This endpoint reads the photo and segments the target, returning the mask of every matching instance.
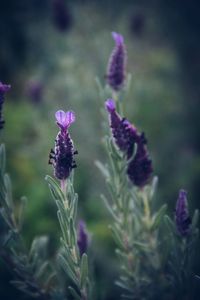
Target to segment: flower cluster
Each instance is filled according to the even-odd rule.
[[[4,84],[1,82],[0,83],[0,129],[2,129],[4,125],[5,121],[3,119],[2,114],[2,110],[4,101],[4,97],[5,93],[9,91],[11,87],[10,85]]]
[[[69,134],[68,129],[71,124],[75,121],[75,116],[74,112],[71,111],[65,112],[61,110],[56,112],[55,116],[57,122],[56,122],[60,129],[55,141],[55,149],[50,151],[49,163],[53,165],[54,169],[54,174],[56,178],[60,180],[64,180],[68,178],[73,168],[77,167],[76,166],[74,159],[74,155],[78,153],[74,149],[73,142]]]
[[[183,237],[187,237],[190,232],[191,219],[189,215],[187,198],[187,194],[185,190],[180,190],[176,205],[175,216],[175,220],[176,226],[178,233]]]
[[[113,39],[114,39],[116,44],[110,56],[108,64],[106,78],[107,78],[107,82],[114,91],[119,91],[123,86],[125,81],[126,75],[125,71],[126,65],[127,56],[126,53],[123,36],[115,32],[112,33]]]
[[[126,155],[128,162],[127,174],[132,183],[139,187],[143,187],[149,180],[153,171],[152,166],[152,162],[149,156],[146,145],[147,141],[144,135],[144,133],[140,134],[136,128],[126,119],[121,117],[117,112],[115,103],[113,99],[108,99],[105,104],[107,110],[109,114],[110,120],[110,125],[112,132],[113,137],[115,142],[121,152],[122,151]],[[135,146],[137,147],[135,156],[131,159]]]

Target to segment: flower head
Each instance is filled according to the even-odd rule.
[[[73,142],[69,134],[68,129],[71,124],[75,121],[75,116],[74,112],[70,111],[66,112],[60,110],[58,111],[57,111],[55,115],[56,119],[56,122],[60,129],[55,141],[55,149],[51,151],[50,156],[49,163],[53,165],[54,169],[54,176],[60,180],[64,180],[68,178],[73,168],[77,167],[76,166],[74,159],[74,155],[78,153],[74,149]]]
[[[151,177],[153,170],[152,166],[152,162],[149,156],[146,145],[148,143],[143,132],[142,134],[138,135],[137,146],[136,154],[135,155],[133,159],[129,162],[127,172],[129,178],[132,182],[134,184],[139,187],[142,187],[148,183]]]
[[[109,114],[110,118],[110,125],[112,132],[112,134],[116,144],[120,150],[126,154],[127,158],[129,158],[133,155],[134,146],[138,138],[138,134],[137,130],[127,119],[123,118],[117,113],[115,103],[113,99],[108,99],[105,104],[105,106]]]
[[[191,219],[189,215],[187,198],[187,194],[185,190],[180,190],[176,205],[175,216],[175,220],[176,226],[178,233],[183,237],[187,237],[190,232]]]
[[[2,129],[4,125],[5,121],[3,119],[2,114],[2,110],[4,101],[4,97],[5,93],[9,91],[11,87],[10,85],[4,84],[1,82],[0,83],[0,129]]]
[[[77,242],[80,254],[81,257],[84,253],[86,253],[87,252],[89,240],[88,235],[86,228],[85,222],[82,220],[80,220],[78,224],[78,238]]]
[[[127,56],[126,53],[123,36],[118,33],[114,32],[112,34],[113,38],[115,41],[115,46],[110,56],[107,69],[107,75],[106,75],[108,83],[113,90],[118,91],[123,87],[126,76],[125,72]]]

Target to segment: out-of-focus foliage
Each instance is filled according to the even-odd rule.
[[[98,282],[99,293],[103,298],[105,288],[108,292],[108,299],[112,299],[113,293],[112,279],[115,275],[117,267],[112,253],[113,245],[108,227],[108,217],[100,197],[105,188],[103,181],[94,164],[95,159],[105,161],[102,145],[102,133],[100,109],[103,105],[94,77],[98,76],[104,85],[107,61],[113,44],[110,32],[117,31],[124,35],[128,53],[128,70],[133,76],[128,96],[124,99],[127,117],[142,130],[146,132],[154,165],[155,174],[159,176],[159,188],[158,193],[160,201],[169,203],[169,208],[174,208],[177,191],[181,186],[190,192],[191,206],[195,207],[198,200],[197,185],[200,172],[200,159],[195,144],[196,134],[192,125],[193,115],[198,119],[198,101],[192,102],[197,84],[193,85],[193,76],[188,76],[192,81],[182,84],[183,73],[187,68],[187,57],[191,58],[192,54],[184,55],[184,44],[189,45],[189,33],[193,32],[193,46],[198,31],[187,16],[187,6],[184,0],[181,9],[177,0],[174,7],[165,5],[163,1],[156,1],[152,7],[145,1],[95,1],[67,1],[68,7],[72,20],[69,30],[61,33],[53,24],[52,1],[32,1],[3,1],[0,14],[1,32],[0,62],[2,80],[7,80],[12,86],[12,91],[5,104],[5,116],[6,124],[2,139],[6,143],[8,170],[12,177],[14,194],[17,200],[24,193],[28,198],[28,202],[24,230],[28,246],[33,235],[50,233],[50,249],[52,254],[58,239],[58,229],[55,206],[49,195],[44,176],[52,173],[52,168],[48,164],[48,152],[53,145],[57,127],[53,125],[54,112],[59,109],[73,109],[77,115],[77,122],[72,131],[75,145],[79,152],[77,159],[78,167],[75,174],[75,184],[79,197],[79,215],[84,216],[93,235],[93,247],[97,262],[94,269]],[[31,80],[41,82],[43,91],[40,101],[34,103],[27,93],[27,86]],[[168,16],[180,15],[180,27],[169,27]],[[182,27],[186,33],[184,36],[185,40],[180,38]],[[180,41],[178,46],[170,40],[176,41],[176,33]],[[167,31],[163,35],[162,26],[163,22]],[[198,70],[196,70],[195,83],[198,79]],[[194,74],[191,66],[189,74]],[[110,268],[106,269],[108,260]],[[189,12],[195,12],[192,7]],[[163,21],[158,21],[160,15]],[[186,31],[189,22],[189,32]],[[163,9],[167,6],[168,10]]]

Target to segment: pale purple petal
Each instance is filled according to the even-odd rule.
[[[59,126],[60,124],[63,128],[67,128],[68,124],[66,118],[66,113],[64,111],[60,110],[56,112],[55,115],[56,120],[58,124]]]
[[[123,44],[124,43],[124,39],[122,35],[118,33],[114,32],[112,32],[112,36],[115,41],[117,45]]]
[[[3,84],[1,81],[0,84],[0,92],[3,93],[4,93],[10,90],[11,86],[12,85]]]
[[[74,112],[70,111],[65,112],[61,110],[60,110],[56,112],[55,115],[58,126],[62,128],[63,129],[67,129],[75,120],[75,116]]]
[[[69,127],[74,121],[75,123],[75,113],[73,111],[69,111],[67,112],[66,113],[66,120]]]
[[[116,107],[115,102],[113,99],[109,99],[105,102],[105,106],[108,112],[110,112],[115,111]]]

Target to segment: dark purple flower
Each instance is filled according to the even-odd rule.
[[[183,237],[185,237],[189,235],[191,227],[191,219],[189,215],[187,198],[187,194],[185,190],[180,190],[176,205],[175,216],[175,221],[177,230],[179,234]]]
[[[152,162],[149,156],[146,145],[148,143],[143,132],[141,135],[138,135],[137,146],[136,154],[135,155],[133,159],[129,162],[127,172],[128,176],[132,183],[141,188],[148,183],[151,177],[153,170],[152,166]]]
[[[125,153],[128,159],[132,156],[134,148],[134,146],[138,138],[138,134],[137,130],[134,126],[129,123],[129,121],[124,118],[120,118],[122,117],[116,112],[116,108],[115,103],[113,99],[108,99],[105,104],[107,110],[110,116],[110,125],[115,142],[121,151]]]
[[[36,104],[41,102],[43,95],[44,86],[43,86],[42,82],[33,80],[32,80],[30,81],[29,81],[26,87],[26,91],[27,95],[31,99],[33,103],[37,103]]]
[[[59,31],[63,32],[69,29],[70,25],[71,27],[72,20],[71,13],[70,15],[69,9],[66,4],[66,1],[64,0],[53,0],[53,20],[56,27]]]
[[[146,23],[145,21],[146,21],[144,13],[140,12],[137,13],[132,16],[131,15],[130,24],[130,29],[133,34],[139,38],[139,37],[143,37],[141,36],[143,35]]]
[[[123,36],[117,33],[113,32],[112,34],[113,38],[114,39],[116,44],[113,50],[109,59],[106,77],[108,83],[113,90],[118,91],[123,87],[125,81],[126,75],[125,70],[126,66],[127,56],[123,38]]]
[[[5,93],[9,91],[11,87],[10,85],[2,84],[4,83],[0,82],[0,129],[2,129],[4,125],[5,121],[4,121],[2,116],[2,112],[4,101],[4,97]]]
[[[80,220],[78,224],[78,231],[77,229],[78,237],[77,242],[80,254],[81,257],[84,253],[86,253],[87,252],[89,240],[88,235],[86,228],[85,222],[82,220]]]
[[[75,121],[75,116],[74,112],[70,111],[66,112],[60,110],[56,112],[55,116],[56,118],[56,122],[60,129],[55,141],[55,149],[51,151],[49,159],[49,163],[53,165],[54,169],[54,174],[56,178],[60,180],[64,180],[68,178],[73,168],[77,167],[76,166],[74,159],[74,155],[77,154],[77,151],[74,151],[73,141],[72,141],[68,131],[69,126]]]

